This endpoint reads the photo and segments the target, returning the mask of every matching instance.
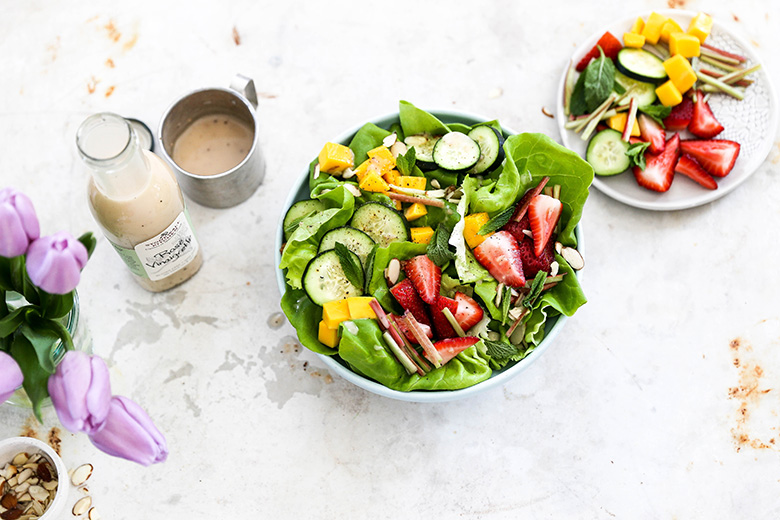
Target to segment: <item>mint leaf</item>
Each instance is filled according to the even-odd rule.
[[[523,306],[530,310],[534,303],[541,293],[543,289],[547,276],[547,272],[543,271],[538,271],[532,283],[528,295],[523,300]]]
[[[648,105],[643,107],[639,107],[639,110],[656,121],[664,128],[665,128],[663,121],[666,117],[668,117],[671,111],[671,107],[668,107],[660,105]]]
[[[644,153],[651,143],[647,142],[638,143],[630,144],[626,152],[626,156],[629,158],[631,166],[639,166],[643,171],[646,167],[646,162]]]
[[[615,68],[612,60],[604,55],[603,49],[599,46],[600,57],[590,63],[583,73],[585,75],[584,86],[584,97],[588,108],[588,112],[593,112],[599,105],[605,101],[612,91],[615,80]]]
[[[485,235],[496,231],[500,229],[508,223],[514,213],[515,209],[514,205],[507,208],[507,209],[496,215],[492,218],[478,230],[478,235]]]
[[[352,285],[362,289],[364,286],[364,274],[359,261],[355,261],[354,253],[341,243],[337,242],[335,245],[335,250],[338,257],[343,273]]]
[[[416,163],[416,152],[414,147],[410,147],[406,154],[400,155],[396,158],[396,167],[402,175],[406,176],[410,176],[414,170]]]
[[[370,293],[369,288],[373,272],[373,268],[376,254],[379,246],[375,244],[371,251],[367,255],[365,263],[365,284],[364,291],[366,294]]]
[[[626,91],[625,87],[622,85],[616,80],[614,83],[613,88],[614,92],[620,95],[624,94]]]
[[[504,286],[503,290],[501,302],[501,323],[505,324],[507,320],[509,311],[511,307],[511,299],[512,295],[511,292],[511,288]]]
[[[429,258],[438,266],[440,267],[449,261],[455,258],[455,254],[450,250],[448,243],[452,231],[442,223],[438,225],[438,226],[427,248],[426,253]]]
[[[495,360],[498,361],[506,360],[520,353],[519,349],[515,346],[509,343],[500,342],[483,339],[482,340],[486,347],[487,354]]]
[[[576,116],[588,114],[588,106],[585,100],[584,94],[585,88],[585,76],[584,72],[579,76],[571,95],[570,104],[570,112]]]

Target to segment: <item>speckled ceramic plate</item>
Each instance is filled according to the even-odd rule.
[[[741,146],[740,155],[733,170],[724,178],[718,180],[718,189],[708,190],[687,178],[677,175],[669,191],[662,193],[656,193],[639,186],[630,171],[613,176],[595,178],[593,185],[605,194],[628,205],[651,210],[676,210],[694,207],[713,201],[727,194],[749,178],[765,160],[773,144],[778,123],[778,100],[768,72],[763,68],[749,76],[755,82],[746,89],[744,100],[740,101],[725,94],[711,95],[709,103],[715,115],[726,129],[716,138],[737,141]],[[716,47],[746,56],[751,64],[760,62],[753,48],[715,19],[713,29],[707,41]],[[563,96],[567,64],[559,81],[556,117],[563,144],[584,157],[588,142],[582,140],[578,134],[564,128],[566,120],[563,107]],[[597,31],[578,48],[571,58],[575,64],[593,47],[604,32],[609,31],[619,39],[626,33],[639,15],[646,19],[650,12],[642,12],[615,22]],[[675,19],[684,29],[696,13],[681,10],[664,10],[657,13]],[[681,132],[681,137],[693,138],[688,132]]]

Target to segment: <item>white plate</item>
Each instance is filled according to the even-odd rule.
[[[709,103],[716,117],[726,129],[715,138],[737,141],[741,146],[740,154],[733,170],[724,178],[718,180],[718,189],[707,190],[686,177],[676,175],[670,190],[664,193],[657,193],[639,186],[630,171],[615,176],[603,177],[596,176],[593,185],[605,194],[628,205],[651,210],[676,210],[694,207],[710,202],[727,194],[749,178],[765,160],[773,144],[778,121],[778,100],[768,72],[763,68],[749,76],[755,82],[746,89],[744,100],[740,101],[725,94],[715,94],[710,97]],[[721,49],[743,55],[753,64],[761,62],[750,46],[714,19],[712,32],[706,42]],[[578,134],[564,128],[566,118],[563,107],[563,96],[567,64],[559,81],[556,118],[563,145],[585,157],[588,141],[583,141]],[[578,48],[573,55],[573,63],[577,64],[607,30],[622,42],[622,34],[628,30],[639,15],[646,19],[650,12],[643,12],[617,21],[597,31]],[[696,13],[682,10],[662,10],[657,13],[673,18],[685,29]],[[693,138],[686,130],[680,134],[682,138]]]

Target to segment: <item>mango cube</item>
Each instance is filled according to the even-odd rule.
[[[375,298],[368,296],[361,297],[348,297],[346,300],[349,309],[350,319],[376,319],[377,317],[370,305],[370,302]]]
[[[607,126],[617,131],[622,133],[625,127],[627,121],[628,115],[626,112],[621,112],[607,119]],[[630,136],[640,136],[640,131],[638,123],[635,118],[630,134]]]
[[[669,80],[655,89],[657,95],[660,102],[665,106],[677,106],[682,100],[682,95],[671,80]]]
[[[406,209],[404,213],[405,218],[409,221],[415,220],[424,216],[428,213],[426,208],[424,204],[418,203],[414,203]]]
[[[383,171],[387,171],[396,167],[396,163],[395,158],[387,147],[383,146],[380,146],[367,152],[367,156],[371,159],[375,159]]]
[[[322,320],[329,329],[338,329],[339,324],[343,321],[350,319],[349,307],[347,301],[344,299],[327,302],[323,305],[323,311]]]
[[[643,35],[632,32],[624,33],[623,38],[623,42],[625,47],[638,48],[642,48],[645,43],[645,38]]]
[[[399,179],[401,176],[399,171],[395,169],[391,169],[384,173],[383,178],[387,183],[397,186],[399,185]]]
[[[674,32],[684,32],[677,22],[670,18],[664,23],[661,30],[660,41],[668,44],[670,34]]]
[[[335,143],[327,142],[319,155],[318,159],[321,171],[328,173],[342,173],[345,169],[354,167],[354,153],[349,147]]]
[[[638,17],[632,26],[629,32],[636,34],[641,34],[642,30],[644,29],[645,23],[643,18],[642,17]]]
[[[680,93],[685,93],[694,85],[697,80],[696,74],[689,61],[681,55],[676,54],[662,63],[670,79]]]
[[[672,55],[676,55],[678,54],[686,58],[697,57],[700,55],[700,40],[695,36],[690,34],[678,32],[674,32],[670,34],[669,43],[669,50]]]
[[[654,12],[650,14],[640,34],[645,37],[647,43],[655,44],[659,41],[663,25],[669,18]]]
[[[712,19],[709,15],[700,12],[692,19],[687,31],[687,33],[696,37],[700,43],[704,43],[704,42],[711,32],[713,23]]]
[[[403,208],[401,201],[393,199],[392,202],[393,202],[393,206],[396,210],[401,211]]]
[[[406,188],[421,190],[425,190],[426,184],[426,177],[406,176],[400,176],[398,180],[399,180],[399,186]]]
[[[324,320],[319,322],[318,340],[325,345],[331,348],[335,348],[339,344],[338,331],[338,327],[334,329],[328,327]]]
[[[464,220],[464,227],[463,234],[468,246],[473,249],[482,243],[490,234],[486,235],[479,235],[478,232],[481,227],[489,221],[488,213],[484,212],[467,215]]]
[[[359,188],[365,191],[383,193],[389,191],[389,186],[385,180],[376,172],[368,172],[359,183]]]
[[[422,244],[428,244],[433,236],[434,231],[431,227],[427,226],[425,227],[416,227],[410,229],[412,242]]]
[[[354,168],[353,172],[358,179],[358,181],[362,180],[362,179],[366,174],[371,163],[370,159],[363,162],[355,168]]]

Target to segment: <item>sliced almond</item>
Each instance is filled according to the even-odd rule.
[[[347,190],[354,196],[359,198],[362,194],[360,190],[355,186],[354,185],[349,183],[345,183],[344,185]]]
[[[75,516],[79,516],[84,514],[88,512],[92,506],[92,497],[87,496],[78,500],[74,505],[71,513]]]
[[[29,459],[29,455],[27,453],[23,452],[18,454],[17,454],[12,461],[12,464],[17,466],[21,466],[27,463]]]
[[[437,189],[441,188],[441,186],[438,180],[436,179],[431,179],[430,184],[431,182],[431,186]]]
[[[400,271],[401,267],[400,262],[397,258],[392,258],[388,264],[386,271],[386,279],[390,285],[395,285],[400,275]]]
[[[405,155],[408,151],[407,145],[400,141],[396,141],[390,148],[391,153],[396,159],[400,155]]]
[[[91,520],[100,520],[100,516],[95,507],[93,507],[89,510],[88,515],[88,519]]]
[[[343,173],[342,176],[343,179],[348,179],[354,176],[355,175],[354,171],[350,168],[346,168]]]
[[[581,270],[584,266],[584,260],[581,254],[575,249],[571,247],[563,246],[560,254],[574,270]]]
[[[36,515],[41,516],[45,511],[45,506],[40,503],[36,501],[37,502],[32,502],[31,506]],[[48,493],[47,496],[48,498]]]
[[[383,139],[383,144],[384,146],[389,148],[393,146],[397,141],[397,135],[394,131],[393,133],[387,136]]]
[[[556,241],[554,245],[555,249],[555,251],[560,255],[563,247],[561,242]]]
[[[313,178],[317,179],[320,175],[320,167],[319,163],[317,163],[314,168],[313,174]]]
[[[553,261],[551,264],[550,269],[550,276],[553,277],[557,275],[559,271],[559,267],[560,267],[557,261]]]
[[[27,492],[31,485],[29,481],[29,480],[16,486],[13,490],[14,494],[18,496],[23,494]]]
[[[42,483],[43,488],[47,490],[48,491],[56,490],[58,486],[58,482],[55,480],[50,480],[50,481]]]
[[[20,503],[24,502],[28,502],[32,501],[32,498],[30,494],[29,493],[25,493],[18,497],[18,502]]]
[[[12,464],[8,464],[5,468],[5,477],[8,481],[18,473],[18,470],[16,466]]]
[[[356,335],[360,332],[358,327],[354,322],[350,321],[344,321],[342,323],[345,329],[349,332],[354,335]]]
[[[73,470],[71,474],[71,482],[75,487],[79,487],[83,485],[91,476],[94,468],[92,464],[87,463],[80,466]]]
[[[50,496],[47,490],[40,486],[35,485],[29,487],[28,493],[33,497],[33,499],[39,502],[43,502]]]

